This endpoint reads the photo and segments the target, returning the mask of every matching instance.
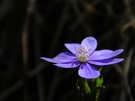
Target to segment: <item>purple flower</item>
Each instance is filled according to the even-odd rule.
[[[55,66],[65,68],[74,68],[79,67],[78,74],[82,77],[88,79],[96,78],[100,76],[100,72],[93,66],[95,65],[100,66],[104,66],[118,63],[124,60],[123,58],[113,58],[123,52],[123,49],[119,49],[114,51],[106,49],[104,50],[95,50],[97,46],[97,42],[95,38],[91,37],[87,37],[80,43],[82,44],[74,43],[69,43],[65,44],[65,47],[71,52],[63,52],[57,55],[56,57],[52,58],[41,57],[41,59],[46,60],[46,61],[54,63]]]

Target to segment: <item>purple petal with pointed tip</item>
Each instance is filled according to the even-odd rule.
[[[77,50],[79,46],[80,48],[80,44],[74,43],[70,44],[69,42],[69,44],[67,43],[65,44],[64,44],[66,48],[74,54],[76,54],[76,48]]]
[[[74,62],[66,63],[58,64],[54,64],[55,66],[63,68],[74,68],[80,65],[80,62],[78,61]]]
[[[82,39],[81,46],[82,46],[87,50],[91,49],[90,54],[96,49],[97,45],[97,40],[93,37],[86,37],[83,41]]]
[[[43,57],[40,58],[49,62],[56,63],[60,63],[69,62],[76,61],[78,59],[75,57],[76,56],[69,52],[63,52],[59,54],[53,58],[49,58]]]
[[[59,54],[55,57],[52,59],[58,60],[62,62],[69,62],[75,60],[77,60],[77,57],[73,54],[69,52],[63,52]]]
[[[111,59],[97,60],[91,60],[87,61],[88,63],[99,66],[103,66],[115,64],[120,62],[124,60],[123,58],[111,58]]]
[[[88,64],[89,63],[85,63],[81,64],[78,72],[79,76],[80,76],[87,79],[91,79],[96,78],[100,76],[100,72],[94,67],[93,66]]]
[[[49,62],[55,63],[59,63],[61,61],[57,60],[56,60],[52,58],[41,57],[39,58]]]
[[[114,51],[110,50],[103,50],[95,51],[91,54],[90,59],[91,60],[99,60],[108,59],[116,56],[123,52],[123,49],[119,49]]]

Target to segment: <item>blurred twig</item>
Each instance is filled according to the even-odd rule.
[[[131,60],[133,53],[134,50],[132,49],[130,49],[129,53],[125,60],[124,59],[125,62],[123,71],[122,69],[118,64],[114,65],[116,70],[120,73],[123,79],[122,81],[123,81],[121,85],[122,88],[124,86],[126,94],[127,93],[130,100],[130,101],[134,101],[133,97],[131,93],[129,82],[128,77],[129,70],[131,62]],[[122,89],[122,93],[121,96],[124,94],[125,96],[125,94]],[[121,100],[122,101],[123,97],[121,97]]]
[[[56,30],[53,36],[53,41],[51,42],[51,46],[49,50],[49,55],[47,56],[49,56],[53,55],[54,51],[56,48],[58,44],[58,40],[59,41],[62,34],[62,30],[64,26],[64,25],[66,22],[68,18],[69,17],[67,13],[69,9],[69,4],[67,3],[65,3],[65,5],[61,14],[60,19],[59,17],[59,22],[57,26]],[[67,2],[66,0],[65,2]]]
[[[39,27],[40,23],[39,25],[38,20],[36,17],[36,13],[33,14],[35,15],[34,18],[35,18],[34,21],[35,19],[33,29],[34,33],[33,31],[34,35],[34,47],[35,53],[34,51],[35,55],[35,59],[36,63],[34,64],[39,64],[40,63],[40,59],[41,53],[40,55],[41,51],[40,49],[41,49],[40,43],[39,39],[40,41],[39,33],[38,35],[39,31],[40,25]],[[38,90],[39,101],[45,101],[44,93],[45,87],[44,87],[42,74],[39,72],[37,76],[37,80]],[[35,0],[33,1],[35,4]]]
[[[23,80],[25,79],[20,79],[20,80],[8,88],[0,94],[0,101],[2,101],[6,98],[11,94],[14,92],[23,85],[25,81]],[[35,76],[39,74],[38,73],[44,68],[47,67],[48,64],[41,63],[39,64],[32,70],[27,74],[27,78],[30,78]]]
[[[78,22],[82,24],[83,29],[85,30],[87,34],[92,34],[92,32],[90,28],[90,25],[89,27],[85,20],[84,16],[80,11],[77,4],[77,0],[70,0],[72,6],[74,11],[77,16],[77,18]]]
[[[59,40],[62,33],[62,30],[63,26],[67,20],[68,16],[67,13],[69,9],[69,5],[70,4],[66,3],[62,12],[59,23],[58,24],[58,28],[57,26],[56,32],[54,36],[54,39],[51,46],[50,50],[49,55],[52,55],[53,54],[55,49],[57,45]],[[49,92],[47,101],[52,101],[53,99],[53,98],[56,88],[57,85],[60,77],[60,74],[61,70],[56,69],[55,74],[53,78],[53,82],[51,84]]]
[[[131,93],[130,86],[128,82],[128,74],[131,62],[132,54],[133,54],[133,50],[132,48],[129,52],[129,53],[125,61],[124,70],[124,79],[125,89],[129,97],[130,101],[134,101],[134,100]]]
[[[6,98],[11,94],[17,90],[17,89],[21,87],[23,83],[22,80],[19,80],[19,81],[9,88],[3,92],[2,93],[1,95],[0,93],[0,101],[2,101]]]
[[[29,0],[27,9],[26,10],[26,16],[24,21],[24,25],[22,31],[22,42],[23,56],[23,60],[24,72],[24,76],[26,76],[28,71],[27,69],[28,69],[27,65],[28,67],[28,31],[29,25],[30,21],[29,23],[30,17],[30,15],[33,13],[34,9],[35,0]],[[27,84],[27,78],[25,78],[24,89],[24,101],[27,101],[28,99],[28,90],[27,87],[28,89]]]
[[[9,13],[10,11],[11,13],[11,9],[14,5],[15,4],[11,1],[13,0],[4,0],[0,6],[0,21],[2,21]]]
[[[60,79],[60,75],[62,70],[60,69],[56,69],[54,76],[52,81],[51,86],[49,90],[49,93],[47,101],[53,101],[54,99],[53,100],[54,97],[54,93],[55,95],[56,88]]]

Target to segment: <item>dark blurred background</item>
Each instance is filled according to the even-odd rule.
[[[135,0],[0,0],[0,101],[65,101],[81,101],[76,85],[76,81],[78,77],[77,69],[66,69],[58,68],[47,62],[42,60],[40,60],[40,56],[53,57],[63,51],[67,51],[68,50],[64,47],[64,43],[80,43],[85,37],[90,36],[95,37],[98,41],[98,45],[97,49],[108,49],[115,50],[121,48],[125,51],[118,57],[123,57],[125,60],[119,64],[108,66],[103,67],[102,74],[104,78],[104,83],[105,89],[101,92],[99,97],[99,101],[135,101],[135,36]]]

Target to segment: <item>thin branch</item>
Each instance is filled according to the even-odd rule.
[[[0,101],[3,101],[6,97],[7,99],[7,95],[8,96],[14,92],[19,88],[21,87],[24,82],[21,80],[20,80],[12,86],[6,90],[1,94],[0,95]]]
[[[1,93],[0,96],[0,101],[2,101],[6,98],[11,94],[14,92],[23,85],[25,81],[23,81],[25,80],[21,78],[18,82],[14,84],[9,88],[8,88]],[[27,76],[29,78],[30,78],[37,75],[40,71],[43,71],[41,70],[48,66],[49,65],[44,63],[44,62],[39,64],[35,67],[37,68],[35,68],[28,73]]]
[[[24,24],[22,32],[22,42],[23,56],[23,62],[24,72],[24,76],[26,76],[28,71],[27,72],[28,58],[28,31],[29,25],[30,15],[33,13],[34,9],[35,0],[29,0],[27,9],[26,10],[26,16],[24,22]],[[28,92],[27,94],[28,91],[27,90],[28,86],[27,88],[27,81],[25,77],[24,90],[24,101],[27,101],[28,99]]]
[[[53,81],[51,84],[51,86],[49,90],[49,93],[47,101],[53,101],[53,99],[57,85],[60,79],[61,69],[57,69],[55,72],[54,76],[52,81]]]
[[[77,0],[70,0],[72,6],[75,13],[76,13],[78,20],[82,25],[82,26],[87,33],[88,35],[93,33],[92,32],[90,29],[90,28],[86,22],[84,18],[84,15],[82,14],[81,13],[79,10],[77,3]]]
[[[34,17],[35,19],[33,28],[34,30],[33,34],[34,32],[34,43],[33,41],[35,48],[34,46],[35,54],[35,60],[36,64],[39,64],[40,63],[40,59],[41,53],[40,55],[41,51],[41,48],[40,43],[39,39],[40,41],[39,34],[39,24],[37,20],[38,20],[36,16],[36,12],[35,10]],[[44,92],[44,87],[42,74],[38,73],[37,78],[38,92],[39,97],[39,101],[45,101]]]
[[[130,86],[128,82],[128,74],[130,66],[132,56],[133,52],[133,50],[132,48],[129,52],[128,56],[125,61],[124,72],[124,79],[125,89],[129,97],[130,101],[134,101],[134,100],[131,93]]]
[[[49,52],[49,56],[53,55],[54,51],[55,50],[58,43],[58,41],[59,40],[62,33],[62,29],[64,27],[64,25],[66,22],[69,16],[68,15],[67,13],[69,9],[69,4],[67,3],[65,5],[62,12],[59,23],[58,23],[58,27],[57,26],[56,33],[54,34],[54,36],[53,35],[54,38],[52,42],[51,46],[49,50],[51,51]],[[67,1],[66,1],[67,2]]]
[[[61,34],[63,33],[61,32],[64,25],[67,20],[68,16],[67,13],[69,9],[69,5],[70,4],[66,3],[62,12],[59,23],[58,22],[58,26],[55,34],[54,37],[55,38],[53,42],[52,43],[49,54],[52,55],[54,50],[55,47],[56,49],[57,44]],[[54,79],[53,77],[53,82],[51,84],[50,90],[49,91],[51,92],[49,92],[47,101],[52,101],[53,99],[54,93],[56,89],[57,83],[58,85],[61,70],[58,70],[58,68],[55,72]]]

